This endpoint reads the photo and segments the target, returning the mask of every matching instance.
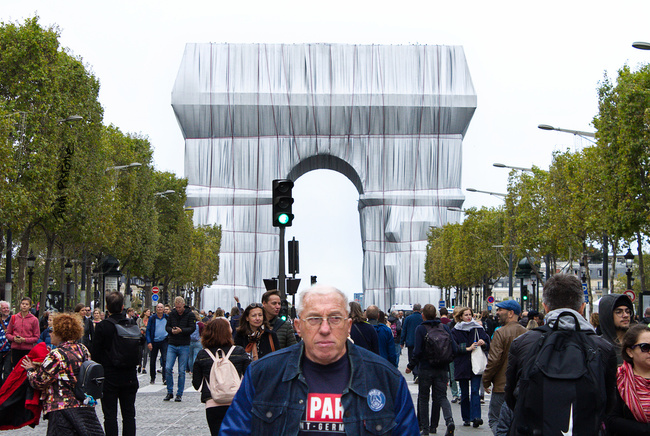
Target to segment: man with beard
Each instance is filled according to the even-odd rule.
[[[483,375],[483,385],[487,393],[490,393],[490,386],[494,385],[489,407],[488,418],[488,423],[493,433],[496,434],[496,427],[499,420],[499,414],[505,398],[506,369],[508,364],[508,355],[512,341],[519,336],[527,332],[527,329],[522,326],[518,323],[518,317],[521,311],[520,305],[514,300],[506,300],[496,304],[498,320],[503,327],[497,329],[490,344],[490,348],[488,358],[488,362]]]
[[[602,333],[602,337],[614,345],[617,358],[617,363],[620,367],[623,362],[621,352],[621,343],[624,335],[630,327],[631,319],[634,310],[632,302],[627,295],[621,294],[607,294],[600,299],[598,313],[599,311],[600,326]]]

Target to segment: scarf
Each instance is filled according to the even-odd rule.
[[[264,331],[264,326],[262,325],[259,329],[252,333],[248,335],[248,343],[245,348],[246,352],[251,354],[253,362],[254,361],[258,360],[259,342]]]
[[[632,366],[625,360],[622,366],[617,369],[617,386],[622,399],[630,410],[637,421],[643,423],[650,423],[650,380],[634,374]]]
[[[473,329],[478,328],[483,329],[483,327],[480,323],[475,320],[472,320],[468,322],[463,321],[455,324],[454,328],[462,331],[466,331],[468,332],[472,330]]]

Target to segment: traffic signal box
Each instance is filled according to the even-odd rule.
[[[273,227],[288,227],[292,225],[292,221],[294,217],[292,213],[292,205],[294,201],[292,195],[293,181],[286,179],[277,179],[273,181]]]
[[[284,321],[286,321],[288,317],[289,313],[288,301],[285,299],[281,301],[281,309],[279,315],[280,318]]]

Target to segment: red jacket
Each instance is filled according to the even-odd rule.
[[[19,350],[31,350],[39,339],[40,331],[38,319],[32,314],[30,312],[25,318],[19,313],[12,316],[11,320],[7,328],[6,337],[11,343],[11,348]],[[25,339],[25,342],[19,343],[14,342],[15,336],[19,336]]]

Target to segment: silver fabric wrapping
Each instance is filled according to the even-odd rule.
[[[271,225],[272,179],[296,179],[313,169],[331,169],[348,176],[359,192],[359,208],[363,248],[363,283],[366,305],[376,304],[384,310],[394,303],[436,302],[441,294],[423,281],[428,229],[459,218],[459,213],[449,212],[447,207],[461,207],[464,200],[461,188],[462,140],[476,107],[476,98],[462,46],[398,46],[318,44],[291,45],[275,44],[205,44],[187,44],[172,95],[172,105],[185,139],[185,174],[189,181],[187,206],[194,207],[195,224],[218,224],[223,227],[219,279],[203,291],[202,306],[207,309],[232,307],[234,295],[240,296],[243,304],[259,300],[264,288],[262,279],[277,276],[279,231]]]

